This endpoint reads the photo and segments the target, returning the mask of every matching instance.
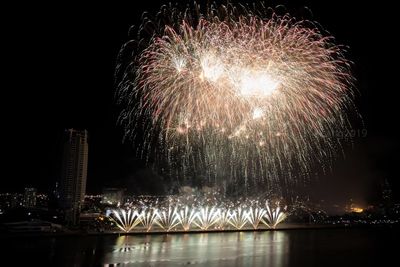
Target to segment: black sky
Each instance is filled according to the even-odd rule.
[[[103,185],[125,177],[135,180],[134,187],[143,186],[149,191],[156,190],[135,175],[142,165],[135,158],[129,144],[122,145],[122,131],[116,124],[118,109],[114,104],[113,74],[119,49],[126,39],[129,27],[140,22],[140,17],[143,11],[156,12],[163,1],[133,1],[129,4],[114,3],[106,4],[98,1],[90,5],[75,4],[68,2],[49,5],[15,5],[7,10],[10,16],[2,24],[2,50],[6,68],[2,82],[2,123],[5,161],[0,182],[0,191],[22,191],[23,186],[34,186],[45,192],[57,179],[60,160],[60,142],[63,129],[72,127],[89,129],[90,134],[90,144],[88,184],[88,192],[100,192]],[[378,197],[380,180],[387,178],[398,198],[399,191],[398,168],[399,159],[397,155],[399,147],[397,127],[398,123],[398,36],[397,19],[394,13],[394,7],[381,1],[372,3],[345,0],[325,1],[300,1],[270,1],[271,5],[284,4],[291,13],[300,13],[304,7],[310,8],[315,19],[336,38],[338,43],[350,46],[348,57],[354,62],[354,74],[357,80],[356,85],[359,93],[356,97],[356,102],[364,121],[364,125],[356,125],[356,130],[367,129],[367,137],[356,137],[352,148],[346,147],[346,159],[340,159],[333,165],[333,172],[326,175],[318,184],[313,186],[315,195],[326,198],[341,199],[352,197],[364,202]]]

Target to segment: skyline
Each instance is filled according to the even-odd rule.
[[[135,12],[130,13],[126,7],[118,6],[110,11],[104,6],[99,7],[102,12],[92,13],[63,9],[61,16],[52,18],[60,25],[45,22],[25,30],[31,38],[21,38],[41,51],[40,55],[27,60],[20,54],[22,62],[36,62],[38,66],[32,63],[32,72],[27,74],[27,79],[19,85],[25,96],[20,105],[25,112],[24,124],[20,125],[17,115],[11,121],[12,125],[11,140],[15,140],[16,148],[9,146],[11,163],[6,166],[19,171],[13,174],[19,180],[1,182],[1,191],[11,191],[23,186],[36,186],[42,191],[53,184],[58,166],[61,162],[58,147],[63,130],[70,127],[85,128],[89,130],[89,153],[88,192],[99,192],[102,184],[133,175],[141,170],[142,163],[136,159],[129,143],[122,145],[122,129],[115,124],[119,109],[114,103],[113,75],[117,53],[120,47],[127,39],[128,28],[133,24],[138,24],[137,19],[142,11],[155,12],[160,4],[137,7]],[[366,127],[353,128],[357,130],[367,129],[367,137],[354,138],[354,149],[345,148],[346,160],[339,158],[333,167],[333,179],[327,177],[319,191],[322,196],[335,185],[337,192],[346,191],[341,188],[347,184],[349,193],[371,197],[376,192],[374,183],[381,177],[386,178],[391,182],[395,195],[398,199],[399,183],[396,179],[395,158],[398,141],[395,137],[396,133],[389,126],[395,124],[394,99],[381,88],[385,88],[390,94],[390,80],[386,77],[391,77],[388,65],[390,57],[390,51],[378,36],[373,36],[375,21],[368,21],[372,15],[385,16],[376,11],[376,7],[365,7],[367,12],[359,12],[359,18],[353,17],[354,10],[358,10],[357,6],[346,6],[343,1],[332,6],[313,3],[308,5],[313,12],[316,20],[337,38],[338,43],[348,45],[356,79],[356,89],[360,92],[356,97],[356,104],[360,111]],[[334,16],[333,8],[341,10],[340,6],[350,7],[340,17],[341,22]],[[26,169],[17,168],[24,159],[28,161]],[[11,45],[16,52],[23,49],[21,42],[17,42],[21,47]],[[43,11],[36,14],[50,19]],[[75,15],[73,21],[67,20],[71,14]],[[369,53],[375,49],[382,53]],[[30,17],[26,17],[22,22],[28,22]],[[144,183],[139,181],[139,185],[145,187]],[[36,90],[29,90],[35,86]]]

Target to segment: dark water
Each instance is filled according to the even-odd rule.
[[[390,266],[397,266],[400,255],[400,246],[399,231],[394,229],[319,229],[317,230],[295,230],[259,232],[242,232],[220,233],[120,236],[102,236],[32,237],[0,238],[2,248],[0,252],[1,258],[0,266],[208,266],[278,266]]]

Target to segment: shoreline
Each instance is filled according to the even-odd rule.
[[[400,228],[398,224],[363,225],[359,225],[337,224],[333,225],[315,224],[289,224],[289,223],[277,227],[274,229],[269,229],[265,228],[259,229],[248,228],[244,229],[229,229],[223,230],[215,229],[205,230],[195,229],[187,231],[181,230],[168,231],[162,230],[155,230],[147,232],[145,231],[134,231],[127,233],[120,231],[109,231],[105,232],[87,231],[50,232],[4,232],[0,233],[0,238],[36,237],[46,237],[44,238],[77,236],[84,237],[109,236],[120,236],[124,235],[129,236],[158,235],[174,235],[193,234],[216,233],[250,232],[261,232],[282,231],[305,230],[322,230],[349,229],[396,229]]]

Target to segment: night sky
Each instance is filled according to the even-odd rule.
[[[162,185],[157,184],[158,177],[143,169],[142,163],[136,159],[130,144],[122,144],[122,130],[117,124],[118,108],[115,104],[114,95],[115,91],[113,74],[119,49],[127,39],[129,26],[140,23],[141,12],[148,11],[154,13],[164,1],[131,1],[130,5],[116,4],[102,4],[98,1],[92,5],[73,4],[69,2],[46,5],[17,5],[9,8],[10,17],[2,22],[2,52],[6,69],[2,76],[2,130],[4,134],[3,165],[0,183],[0,192],[21,191],[26,186],[38,187],[41,192],[47,192],[58,178],[61,159],[61,139],[64,128],[84,128],[89,130],[90,138],[87,193],[99,193],[104,185],[116,185],[123,179],[137,192],[157,192],[162,190]],[[396,64],[398,60],[397,22],[393,7],[381,1],[373,4],[355,2],[350,5],[348,0],[329,1],[295,1],[295,6],[288,1],[270,1],[271,6],[282,2],[292,14],[301,13],[305,6],[311,9],[315,19],[336,38],[338,43],[350,46],[348,57],[354,64],[353,68],[358,92],[355,101],[364,122],[355,124],[355,130],[367,130],[367,136],[357,135],[352,144],[345,147],[345,159],[340,157],[333,166],[333,172],[321,177],[310,188],[314,196],[340,202],[351,197],[360,202],[367,203],[380,197],[380,185],[385,178],[389,181],[397,199],[399,199],[398,158],[399,140],[396,128],[398,123],[398,77]]]

